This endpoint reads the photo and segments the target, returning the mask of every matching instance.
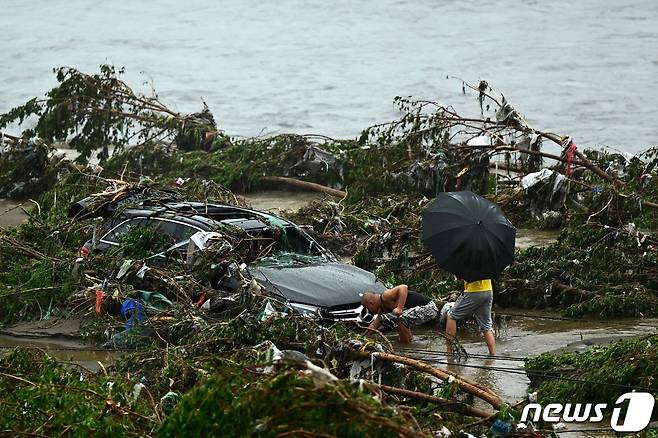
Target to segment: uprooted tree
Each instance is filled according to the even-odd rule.
[[[102,64],[98,74],[85,74],[74,68],[61,67],[54,70],[59,85],[47,92],[44,99],[34,98],[0,116],[0,131],[13,123],[21,123],[32,117],[36,117],[36,126],[22,131],[21,138],[27,140],[38,138],[48,143],[65,142],[80,153],[77,161],[86,163],[93,152],[99,151],[98,157],[102,161],[108,157],[111,147],[117,152],[127,145],[146,144],[161,141],[171,143],[175,141],[181,149],[210,149],[216,141],[221,143],[225,138],[217,128],[214,118],[206,105],[199,113],[184,115],[173,111],[161,103],[155,91],[149,95],[137,93],[120,79],[125,70]]]
[[[606,200],[591,203],[590,213],[607,208],[619,210],[632,204],[640,208],[657,209],[657,180],[651,181],[651,174],[658,166],[658,155],[654,149],[627,161],[622,155],[580,150],[570,137],[535,129],[503,96],[497,94],[485,80],[475,86],[462,81],[464,92],[469,88],[476,92],[481,112],[481,117],[463,117],[450,106],[430,101],[398,97],[394,100],[401,113],[399,120],[366,128],[358,139],[340,141],[322,136],[281,135],[262,139],[231,140],[218,129],[213,116],[205,105],[201,112],[188,115],[175,112],[162,103],[154,91],[149,94],[137,93],[120,79],[125,70],[102,64],[98,74],[86,74],[68,66],[54,69],[59,83],[41,99],[34,98],[0,116],[0,130],[36,118],[35,126],[22,131],[19,137],[3,136],[3,142],[16,145],[40,141],[47,143],[65,142],[80,153],[77,161],[85,164],[96,150],[103,163],[113,150],[115,171],[125,162],[134,173],[144,174],[144,162],[158,163],[160,173],[177,172],[184,177],[204,176],[231,188],[249,189],[265,184],[285,184],[304,185],[308,182],[329,185],[338,191],[324,190],[330,194],[343,197],[345,187],[353,199],[379,194],[411,192],[433,197],[439,191],[469,189],[485,195],[491,190],[490,167],[506,173],[507,183],[517,183],[521,176],[541,169],[544,159],[555,160],[554,170],[563,175],[576,193]],[[561,154],[547,153],[542,146],[546,140],[561,148]],[[306,185],[310,190],[323,188]]]

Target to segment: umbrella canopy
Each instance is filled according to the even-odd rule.
[[[425,246],[433,255],[440,267],[470,282],[485,279],[497,279],[504,268],[513,262],[515,244],[516,230],[497,205],[469,191],[443,192],[424,210],[422,221],[422,239]]]

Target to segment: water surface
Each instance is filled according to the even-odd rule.
[[[445,79],[450,74],[475,82],[484,78],[507,96],[536,127],[571,135],[581,147],[609,145],[634,152],[657,144],[658,128],[654,118],[658,96],[658,2],[651,0],[588,0],[578,1],[495,0],[484,2],[451,0],[418,2],[396,0],[364,1],[281,0],[276,2],[237,0],[182,2],[177,0],[88,2],[83,0],[3,0],[0,21],[3,34],[0,44],[4,62],[0,63],[0,113],[54,86],[52,67],[66,65],[93,72],[101,62],[127,67],[129,84],[143,91],[154,85],[164,102],[181,113],[199,110],[204,99],[217,117],[219,125],[230,134],[248,136],[276,132],[319,133],[339,137],[356,136],[364,127],[396,117],[391,100],[398,95],[441,100],[467,112],[477,113],[474,94],[462,95],[459,81]]]

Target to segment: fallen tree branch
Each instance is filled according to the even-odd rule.
[[[397,395],[427,402],[446,407],[449,410],[454,410],[474,417],[487,418],[493,414],[469,405],[463,402],[455,400],[450,400],[435,396],[411,390],[385,385],[380,385],[368,382],[365,386],[390,394]]]
[[[341,190],[335,189],[315,183],[288,177],[272,176],[266,176],[261,178],[262,182],[279,183],[318,192],[324,193],[333,196],[343,198],[347,196],[346,192]]]
[[[482,387],[476,383],[449,371],[433,367],[423,362],[403,356],[380,352],[370,353],[364,352],[359,354],[364,357],[374,357],[387,362],[398,363],[406,365],[429,374],[442,380],[448,380],[451,376],[455,378],[455,383],[464,391],[483,400],[492,405],[495,409],[500,409],[504,402],[499,396],[489,389]]]

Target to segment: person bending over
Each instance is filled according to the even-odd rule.
[[[402,343],[410,343],[412,336],[410,327],[424,324],[436,319],[439,314],[438,308],[432,300],[417,292],[408,289],[407,285],[402,284],[390,289],[386,290],[380,294],[371,292],[367,292],[362,295],[361,302],[363,306],[376,316],[367,329],[369,333],[380,328],[387,330],[397,329]]]
[[[464,282],[464,293],[458,298],[453,307],[449,310],[446,325],[446,334],[450,340],[455,338],[457,330],[457,321],[462,320],[467,317],[472,315],[476,320],[483,335],[491,357],[496,354],[496,347],[494,335],[492,329],[492,322],[491,313],[493,297],[492,283],[490,279],[486,279],[472,282]],[[447,349],[448,353],[452,353],[452,345],[449,341]]]

